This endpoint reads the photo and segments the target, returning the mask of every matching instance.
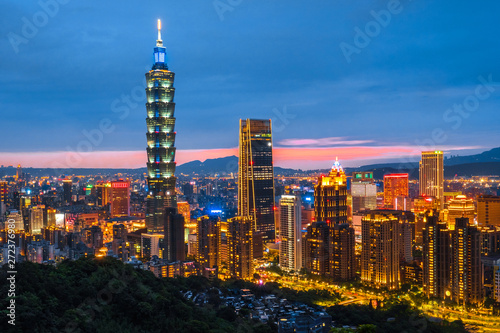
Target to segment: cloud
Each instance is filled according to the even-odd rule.
[[[328,168],[337,156],[344,166],[352,166],[389,161],[404,163],[410,161],[418,161],[423,147],[417,146],[350,146],[348,147],[317,147],[313,148],[299,147],[274,147],[273,152],[274,166],[307,170],[311,169]],[[6,152],[0,153],[0,165],[7,166],[20,164],[25,167],[54,168],[141,168],[146,166],[147,157],[146,152],[142,151],[101,151],[81,153],[64,151],[50,152]],[[195,160],[203,160],[238,155],[238,147],[233,148],[185,150],[177,150],[176,155],[177,166]],[[473,146],[441,146],[442,151],[455,151],[476,150],[485,147]]]
[[[306,146],[310,147],[319,146],[324,146],[347,145],[360,145],[374,142],[374,140],[349,140],[345,137],[326,137],[328,138],[312,139],[294,139],[296,138],[289,139],[285,139],[278,142],[279,145],[288,146]]]

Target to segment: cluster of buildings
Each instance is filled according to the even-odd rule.
[[[159,28],[152,69],[146,73],[147,173],[136,179],[94,179],[84,184],[75,178],[43,177],[30,182],[19,166],[16,176],[7,181],[0,181],[1,252],[4,263],[7,259],[6,234],[14,228],[18,261],[55,262],[91,255],[112,256],[163,277],[198,274],[209,277],[249,279],[253,278],[255,261],[262,258],[265,250],[278,250],[280,268],[290,271],[302,271],[340,281],[358,279],[375,288],[399,289],[403,283],[422,285],[426,295],[468,304],[482,302],[485,296],[500,300],[500,196],[496,195],[467,196],[453,188],[451,193],[445,191],[443,153],[439,151],[422,152],[418,184],[405,173],[384,174],[383,181],[377,181],[372,171],[354,172],[348,176],[337,159],[327,175],[321,175],[314,182],[282,187],[273,172],[273,149],[271,120],[241,119],[239,126],[239,160],[236,180],[231,169],[229,181],[215,177],[202,185],[188,181],[177,187],[175,152],[175,73],[168,69],[165,50]],[[218,199],[220,207],[201,213],[200,204],[208,207],[214,202],[204,201],[206,197]],[[192,198],[194,194],[200,195],[195,209]],[[177,201],[181,192],[186,201]]]
[[[500,262],[500,197],[493,195],[480,195],[474,200],[458,192],[448,193],[444,191],[444,178],[443,153],[439,151],[423,152],[419,170],[419,195],[413,198],[409,195],[409,174],[385,174],[383,184],[383,191],[376,191],[380,184],[374,181],[372,172],[354,172],[348,178],[337,160],[334,164],[329,174],[320,176],[314,186],[314,216],[305,221],[300,209],[308,209],[301,199],[304,195],[304,190],[281,196],[279,207],[279,247],[280,265],[282,269],[297,271],[302,269],[310,273],[330,278],[335,281],[345,281],[360,278],[363,283],[374,288],[398,289],[405,283],[422,286],[426,295],[452,301],[461,304],[481,304],[486,296],[500,302],[499,286]]]

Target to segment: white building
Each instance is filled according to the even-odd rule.
[[[279,264],[282,269],[299,271],[302,267],[302,250],[301,227],[301,207],[302,205],[300,196],[290,195],[282,195],[280,201],[280,222],[279,220],[280,228]]]

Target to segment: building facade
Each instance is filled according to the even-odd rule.
[[[369,210],[377,208],[377,187],[374,181],[373,176],[373,172],[353,172],[351,182],[352,209],[353,213],[357,213],[363,210]]]
[[[400,284],[399,275],[400,271],[399,244],[399,240],[400,234],[399,229],[400,223],[397,217],[390,213],[386,213],[378,211],[367,215],[362,220],[362,242],[361,265],[361,280],[366,283],[376,288],[386,287],[390,290],[399,289]]]
[[[419,165],[419,191],[421,196],[434,197],[439,200],[440,209],[443,209],[444,205],[444,166],[443,151],[424,151]]]
[[[479,226],[485,226],[489,225],[500,226],[500,196],[484,195],[480,195],[477,199],[477,221]]]
[[[275,237],[275,228],[274,211],[275,207],[274,198],[274,181],[272,147],[272,135],[271,120],[240,119],[239,142],[239,163],[238,186],[238,216],[253,216],[254,226],[254,231],[261,233],[264,241],[274,241]]]
[[[337,159],[333,165],[329,175],[325,176],[321,175],[318,179],[318,183],[314,188],[315,216],[315,221],[323,221],[330,225],[347,223],[348,212],[347,197],[347,185],[345,172]]]
[[[451,281],[452,277],[451,260],[451,235],[445,222],[439,222],[438,216],[428,214],[425,218],[425,227],[423,231],[423,286],[424,292],[428,298],[435,297],[443,299],[450,299],[451,293]]]
[[[254,272],[253,259],[253,228],[254,224],[253,220],[253,216],[236,216],[236,217],[229,219],[227,225],[227,240],[228,262],[228,272],[231,277],[239,279],[247,279],[252,277]]]
[[[112,218],[130,216],[130,181],[119,180],[111,182],[110,203],[110,213]]]
[[[301,201],[300,196],[292,195],[282,195],[280,201],[279,208],[280,212],[279,216],[280,232],[279,255],[279,264],[282,269],[299,271],[302,267],[302,243],[301,220],[302,216],[301,209],[302,204]]]
[[[397,201],[402,201],[409,196],[409,175],[406,173],[398,173],[396,174],[388,174],[384,175],[384,207],[390,209],[400,209],[406,210],[403,203]]]
[[[146,75],[146,96],[147,100],[146,104],[147,114],[146,122],[147,126],[147,178],[148,190],[146,210],[146,226],[149,233],[163,233],[165,211],[166,207],[177,207],[175,187],[176,183],[175,170],[175,120],[174,113],[175,107],[174,98],[175,88],[173,87],[175,74],[168,69],[166,58],[166,49],[161,38],[161,24],[158,20],[158,38],[154,52],[154,63],[151,70]]]

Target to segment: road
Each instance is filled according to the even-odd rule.
[[[487,315],[486,310],[479,310],[475,312],[454,309],[435,303],[428,304],[428,303],[418,306],[414,303],[408,295],[402,296],[410,301],[414,307],[419,309],[428,316],[443,319],[450,321],[459,320],[463,321],[466,327],[477,332],[500,332],[500,316]],[[370,299],[374,299],[383,300],[388,296],[382,293],[364,292],[361,290],[349,290],[334,284],[305,279],[301,279],[295,276],[290,277],[284,276],[280,277],[279,275],[267,272],[268,276],[266,280],[279,282],[283,286],[295,290],[299,290],[306,291],[310,289],[336,291],[347,299],[340,302],[324,302],[318,305],[322,306],[358,304],[368,304]]]

